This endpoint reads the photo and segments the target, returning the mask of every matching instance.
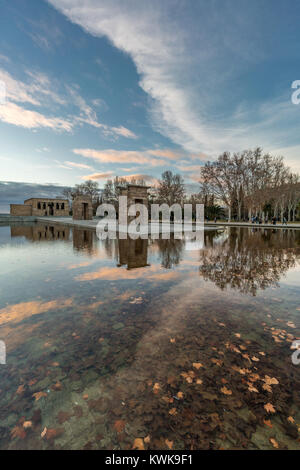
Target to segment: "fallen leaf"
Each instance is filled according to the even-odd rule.
[[[169,410],[169,414],[173,416],[174,416],[178,413],[177,412],[176,408],[172,408]]]
[[[17,438],[24,439],[26,437],[26,433],[22,426],[16,426],[12,429],[11,433],[11,437],[12,439]]]
[[[286,419],[291,423],[295,423],[295,421],[293,417],[290,416]]]
[[[183,395],[184,396],[182,392],[180,390],[177,394],[177,398],[182,399],[183,399]]]
[[[259,393],[260,392],[256,389],[258,388],[255,388],[252,384],[248,384],[248,390],[251,392]]]
[[[222,366],[223,362],[221,359],[217,359],[213,358],[211,360],[212,362],[220,367]]]
[[[163,396],[162,399],[165,403],[173,403],[174,401],[174,399],[168,396]]]
[[[176,339],[174,338],[170,338],[170,343],[175,343],[176,341]]]
[[[232,395],[232,391],[228,389],[224,386],[224,387],[221,388],[221,392],[226,395]]]
[[[271,403],[268,403],[264,405],[264,409],[269,413],[275,413],[275,411],[276,411],[274,407]]]
[[[203,367],[204,366],[200,363],[193,363],[193,365],[192,363],[193,367],[199,370],[202,366]]]
[[[171,441],[167,439],[165,439],[165,442],[168,448],[171,450],[173,446],[173,441]]]
[[[160,387],[159,383],[155,383],[153,387],[153,391],[156,395],[160,389]]]
[[[262,388],[270,393],[272,393],[272,389],[270,385],[266,384],[264,384],[263,383]]]
[[[42,439],[46,434],[47,432],[47,427],[45,427],[41,434]]]
[[[150,439],[151,441],[150,436],[151,435],[149,435],[145,437],[144,440],[145,443],[150,443]]]
[[[36,384],[37,383],[37,379],[33,379],[29,381],[28,384],[30,386],[32,386]]]
[[[87,400],[89,397],[89,395],[87,394],[85,394],[82,396],[83,400]]]
[[[136,438],[134,441],[132,449],[143,450],[144,450],[144,443],[143,439],[139,438]]]
[[[271,438],[269,439],[271,444],[272,444],[274,448],[279,448],[279,444],[278,443],[274,438]]]
[[[40,398],[44,397],[47,397],[47,393],[43,392],[37,392],[32,395],[35,399],[37,402]]]
[[[24,421],[23,426],[25,429],[33,427],[32,426],[32,422],[30,421]]]
[[[20,395],[21,394],[24,392],[25,388],[24,384],[23,384],[19,386],[16,392],[16,394]]]
[[[126,424],[124,420],[117,420],[116,422],[115,420],[114,426],[115,430],[119,433],[120,433],[124,430],[125,426],[125,424]]]
[[[55,437],[59,437],[64,431],[64,429],[62,428],[58,429],[47,429],[45,436],[47,440],[51,440],[57,438]]]
[[[242,337],[241,336],[241,334],[239,333],[235,333],[235,336],[238,338]]]
[[[62,390],[62,384],[59,382],[58,382],[51,387],[53,391],[58,391]]]
[[[254,355],[251,359],[253,360],[251,361],[258,362],[261,360],[255,356]]]
[[[269,420],[264,420],[264,424],[269,427],[272,428],[273,427],[271,421]]]
[[[279,384],[278,380],[274,377],[272,378],[266,375],[265,374],[264,382],[268,385],[277,385]]]

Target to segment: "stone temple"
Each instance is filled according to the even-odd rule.
[[[70,207],[69,206],[69,201],[66,199],[62,199],[54,198],[56,199],[46,198],[31,198],[24,201],[24,204],[10,204],[10,214],[16,216],[62,216],[66,217],[69,216]]]

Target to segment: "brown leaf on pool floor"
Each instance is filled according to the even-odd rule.
[[[274,407],[271,403],[268,403],[264,405],[264,409],[269,413],[275,413],[276,411]]]
[[[20,385],[17,389],[16,394],[20,395],[23,394],[24,390],[25,392],[25,387],[23,383],[22,385]]]
[[[32,426],[32,422],[30,421],[24,421],[23,425],[24,429],[31,428]]]
[[[64,433],[64,429],[63,428],[60,428],[56,429],[47,429],[46,433],[45,434],[45,438],[48,440],[53,440],[58,437],[59,437]]]
[[[116,421],[115,421],[114,425],[114,429],[119,433],[120,433],[124,430],[125,426],[125,424],[126,424],[124,420],[118,420]]]
[[[276,438],[271,438],[269,439],[271,444],[272,444],[274,448],[279,448],[279,444],[278,443],[275,439]]]
[[[58,391],[62,390],[62,384],[59,382],[55,383],[54,385],[52,385],[51,389],[54,391]]]
[[[37,383],[37,379],[33,379],[29,381],[28,384],[30,386],[32,386],[36,384]]]
[[[221,392],[226,395],[232,395],[232,392],[229,388],[228,390],[225,386],[221,388]]]
[[[35,399],[37,401],[41,399],[43,397],[47,397],[47,393],[43,392],[37,392],[32,395]]]
[[[266,375],[265,374],[265,378],[262,380],[268,385],[278,385],[279,383],[279,381],[274,377],[272,378]]]
[[[16,426],[12,429],[11,433],[11,437],[12,439],[16,438],[25,439],[26,435],[26,433],[23,427],[21,426]]]
[[[270,393],[272,393],[272,389],[270,385],[266,384],[264,384],[263,383],[262,388]]]
[[[153,391],[156,395],[160,389],[160,387],[159,383],[155,383],[153,387]]]
[[[149,434],[148,436],[145,437],[144,440],[145,443],[150,443],[151,439]]]
[[[192,366],[198,370],[202,367],[203,367],[202,363],[195,363],[195,362],[191,365],[194,365]]]
[[[176,408],[172,408],[169,410],[169,414],[173,416],[174,416],[178,413],[177,412]]]
[[[212,358],[211,360],[212,362],[220,367],[222,366],[223,362],[221,359]]]
[[[165,443],[170,450],[173,448],[173,441],[166,439],[165,438]]]
[[[134,441],[132,449],[143,450],[145,450],[144,446],[144,442],[143,439],[139,438],[136,438]]]
[[[177,394],[177,398],[182,399],[183,399],[183,395],[184,396],[182,392],[180,390]]]
[[[273,426],[270,420],[265,420],[263,421],[265,425],[271,428],[273,427]]]
[[[176,341],[176,339],[174,338],[170,338],[170,343],[175,343]]]
[[[287,419],[289,422],[293,424],[294,422],[295,424],[295,421],[293,417],[291,416],[290,415]]]

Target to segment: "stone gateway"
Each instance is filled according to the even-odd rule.
[[[87,196],[77,196],[73,201],[72,207],[73,213],[73,219],[76,220],[92,220],[93,218],[93,212],[92,201],[91,197]]]

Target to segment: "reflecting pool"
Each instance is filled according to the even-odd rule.
[[[294,341],[300,338],[300,231],[251,228],[230,228],[205,231],[205,247],[186,250],[185,240],[98,240],[95,232],[56,225],[28,225],[0,226],[0,339],[6,347],[6,365],[0,363],[0,449],[300,449],[300,366]]]

